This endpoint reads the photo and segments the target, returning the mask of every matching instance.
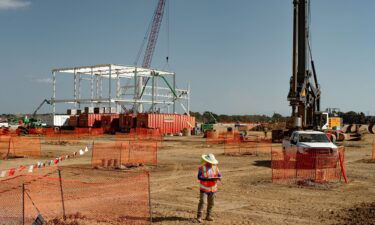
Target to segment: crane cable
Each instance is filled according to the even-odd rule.
[[[170,10],[169,1],[167,0],[166,3],[166,25],[166,43],[166,62],[164,66],[163,65],[163,70],[167,69],[168,70],[170,69],[169,65],[170,45],[170,21],[169,23],[170,15]]]

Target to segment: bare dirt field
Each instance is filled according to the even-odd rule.
[[[151,171],[151,195],[153,224],[194,224],[199,193],[197,177],[197,170],[200,164],[200,156],[204,153],[214,153],[219,161],[219,166],[223,175],[223,179],[219,186],[215,206],[215,222],[204,221],[203,224],[375,224],[375,163],[370,161],[373,135],[366,135],[362,141],[343,143],[346,147],[345,161],[349,184],[335,183],[330,185],[315,187],[307,187],[273,184],[271,180],[271,159],[270,154],[261,154],[257,156],[225,156],[222,145],[207,146],[203,137],[166,137],[158,151],[158,167],[143,167]],[[42,151],[45,159],[72,152],[91,143],[91,139],[68,145],[61,146],[43,144]],[[0,162],[0,170],[34,162],[39,159],[20,158]],[[82,157],[64,161],[62,166],[71,165],[83,167],[90,167],[90,154]],[[111,136],[101,139],[106,142]]]

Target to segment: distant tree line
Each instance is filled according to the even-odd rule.
[[[339,117],[343,118],[343,123],[346,124],[366,124],[375,123],[375,116],[367,116],[362,112],[357,113],[353,111],[348,111],[350,112],[342,113],[344,112],[339,112],[338,115]]]
[[[228,122],[226,123],[237,122],[247,123],[266,122],[284,122],[288,120],[288,117],[285,117],[280,114],[276,113],[273,114],[273,116],[261,115],[236,115],[216,114],[212,112],[206,111],[201,114],[200,112],[190,112],[190,115],[195,117],[198,122],[207,123],[223,123]]]
[[[196,118],[198,122],[207,123],[215,123],[213,122],[221,123],[225,123],[225,122],[229,123],[240,122],[245,123],[268,122],[284,122],[288,121],[290,117],[285,117],[278,113],[274,113],[272,116],[262,115],[236,115],[216,114],[210,111],[206,111],[202,113],[198,112],[190,112],[190,114]],[[375,116],[367,116],[362,112],[357,113],[353,111],[345,112],[339,112],[338,115],[339,117],[343,118],[343,124],[366,124],[375,123]]]

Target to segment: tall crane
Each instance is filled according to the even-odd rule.
[[[318,82],[314,62],[312,59],[310,40],[310,31],[309,27],[310,21],[310,0],[293,0],[293,51],[292,76],[290,80],[290,88],[288,96],[288,100],[292,109],[292,128],[300,128],[304,129],[311,128],[315,128],[319,126],[320,121],[318,121],[316,114],[320,112],[320,101],[321,91]],[[310,81],[313,76],[314,82]]]
[[[166,3],[167,0],[159,0],[156,8],[154,12],[151,28],[146,34],[149,32],[146,50],[145,51],[143,60],[142,65],[143,68],[150,68],[158,37],[164,13],[164,10]],[[141,101],[144,90],[143,90],[149,80],[149,78],[140,78],[137,82],[137,99]],[[141,112],[143,111],[143,107],[142,104],[138,104],[134,107],[136,111]],[[135,65],[136,64],[137,64],[140,57],[141,51],[143,48],[144,43],[142,43],[142,45],[137,57]]]
[[[147,45],[144,56],[142,66],[144,68],[150,68],[152,60],[156,45],[160,28],[161,26],[162,20],[164,13],[164,11],[166,0],[159,0],[158,4],[156,8],[153,16],[153,20],[151,28],[148,39]]]

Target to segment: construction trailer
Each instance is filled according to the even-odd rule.
[[[176,73],[167,71],[131,66],[112,64],[105,64],[101,65],[84,66],[53,69],[52,72],[53,83],[52,81],[53,94],[50,102],[52,105],[54,116],[56,113],[56,104],[70,104],[76,109],[81,110],[84,106],[97,107],[107,107],[116,108],[116,113],[132,113],[136,114],[141,113],[179,113],[189,115],[190,107],[190,85],[187,85],[186,89],[181,89],[177,87],[176,80]],[[56,95],[60,77],[66,77],[67,75],[72,77],[73,92],[71,98],[60,98]],[[89,90],[82,90],[84,85],[89,86]],[[145,79],[149,82],[137,82]]]

